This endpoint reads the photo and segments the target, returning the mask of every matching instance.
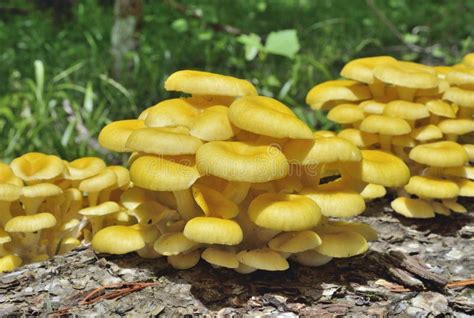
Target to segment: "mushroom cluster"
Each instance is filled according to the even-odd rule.
[[[12,270],[22,264],[45,260],[55,255],[66,253],[81,244],[80,240],[90,238],[90,231],[97,230],[97,224],[115,224],[118,217],[117,213],[111,214],[104,220],[106,210],[100,206],[113,204],[128,187],[130,183],[129,173],[127,169],[117,166],[106,166],[103,160],[93,157],[87,157],[69,162],[62,160],[56,156],[39,153],[28,153],[13,160],[9,165],[0,162],[0,272]],[[89,230],[89,217],[93,228]],[[94,207],[101,207],[94,213]]]
[[[358,222],[337,221],[328,219],[355,216],[365,211],[365,201],[383,196],[387,187],[401,186],[408,182],[409,174],[408,167],[398,157],[376,150],[362,152],[352,143],[328,131],[314,132],[286,106],[275,99],[257,95],[257,91],[250,82],[232,77],[197,71],[180,71],[171,75],[165,82],[165,89],[191,95],[163,101],[143,111],[138,118],[113,122],[103,128],[99,136],[100,146],[116,152],[130,152],[130,175],[133,186],[122,194],[119,202],[135,220],[134,224],[106,227],[98,231],[92,239],[92,247],[99,252],[119,254],[135,251],[141,256],[151,258],[165,256],[174,268],[184,269],[193,267],[201,258],[215,266],[233,269],[241,273],[249,273],[258,269],[271,271],[286,270],[289,266],[288,259],[310,266],[323,265],[335,257],[348,257],[360,254],[367,250],[367,241],[376,239],[377,235],[369,226]],[[323,184],[320,179],[340,173],[341,178]]]
[[[351,61],[344,66],[340,74],[344,79],[328,81],[313,87],[307,95],[307,102],[313,109],[328,110],[328,118],[342,125],[342,129],[337,136],[350,141],[361,149],[364,158],[362,166],[369,152],[380,150],[387,154],[394,154],[404,161],[410,169],[410,177],[406,184],[402,184],[397,187],[398,197],[391,204],[394,211],[409,218],[431,218],[437,214],[448,215],[452,212],[465,213],[466,209],[456,201],[459,196],[474,197],[474,168],[468,162],[474,160],[474,148],[472,134],[474,130],[474,53],[464,56],[463,63],[451,66],[431,66],[397,60],[389,56],[383,56],[362,58]],[[393,173],[388,169],[385,173]]]

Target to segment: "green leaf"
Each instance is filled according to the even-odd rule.
[[[183,33],[187,31],[188,31],[188,21],[182,18],[178,18],[180,19],[176,19],[171,25],[172,29],[179,33]]]
[[[261,43],[261,38],[256,34],[252,33],[247,35],[246,34],[242,35],[240,35],[237,39],[238,42],[244,45],[245,53],[245,57],[247,61],[250,61],[254,59],[258,53],[260,51],[264,48],[263,47]]]
[[[296,30],[292,29],[284,30],[272,32],[269,34],[265,45],[265,50],[267,53],[284,56],[293,59],[300,48],[299,40],[298,39]]]

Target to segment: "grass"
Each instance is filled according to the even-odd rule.
[[[293,108],[298,115],[314,128],[335,129],[322,113],[310,111],[304,104],[305,93],[316,83],[337,77],[342,64],[355,57],[383,54],[433,64],[454,63],[465,53],[474,49],[471,21],[474,14],[474,3],[460,0],[415,2],[407,0],[371,1],[317,0],[284,1],[246,0],[221,2],[216,0],[181,1],[187,5],[185,14],[173,8],[170,1],[145,1],[144,14],[138,49],[125,56],[125,63],[130,67],[123,77],[113,79],[111,75],[110,35],[113,22],[112,5],[90,0],[78,1],[74,8],[73,18],[61,23],[55,23],[52,12],[37,9],[27,0],[13,3],[26,11],[21,14],[5,14],[1,9],[12,5],[13,0],[0,4],[0,128],[3,136],[0,140],[0,158],[7,161],[28,151],[39,151],[58,154],[68,160],[81,156],[96,155],[119,161],[124,158],[103,152],[94,140],[103,125],[113,120],[136,117],[141,110],[175,94],[163,91],[163,81],[171,72],[187,68],[207,70],[249,79],[258,87],[260,93],[278,98]],[[245,35],[255,34],[263,45],[270,32],[292,28],[296,32],[301,49],[291,58],[256,49],[254,57],[246,59],[246,49],[240,37],[213,29],[215,24],[232,26]],[[196,12],[202,18],[195,18]]]

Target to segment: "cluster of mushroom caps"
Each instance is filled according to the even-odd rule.
[[[431,218],[436,214],[449,215],[453,212],[465,213],[466,209],[457,201],[458,196],[467,197],[474,197],[474,168],[468,163],[474,159],[473,131],[474,133],[474,53],[464,56],[463,63],[451,66],[429,66],[410,62],[400,61],[388,56],[382,56],[356,59],[346,64],[340,73],[344,79],[328,81],[313,87],[307,95],[307,103],[314,109],[330,110],[327,118],[342,125],[342,129],[337,136],[349,140],[361,149],[364,157],[375,148],[397,155],[410,167],[411,176],[406,185],[397,189],[398,197],[391,204],[394,211],[410,218]]]
[[[55,255],[67,253],[81,244],[80,240],[90,238],[90,231],[94,231],[103,224],[114,224],[120,221],[119,211],[123,210],[115,203],[130,183],[129,173],[127,169],[119,166],[106,166],[103,160],[93,157],[86,157],[70,162],[64,161],[55,156],[31,152],[15,159],[8,165],[0,162],[0,272],[9,271],[23,264],[45,260]],[[112,211],[117,213],[104,216]],[[93,228],[88,228],[90,222]]]
[[[385,186],[394,187],[404,185],[409,177],[408,167],[397,157],[381,151],[368,151],[362,165],[363,154],[354,144],[328,131],[314,132],[285,105],[274,99],[257,95],[257,91],[250,82],[232,77],[197,71],[180,71],[171,75],[165,83],[165,89],[188,94],[192,96],[165,100],[145,110],[137,119],[112,122],[101,131],[98,139],[101,146],[115,152],[130,152],[130,175],[133,186],[122,195],[121,202],[136,219],[146,235],[128,226],[111,226],[98,231],[92,240],[92,247],[99,252],[119,254],[135,251],[143,257],[151,258],[165,256],[173,267],[183,269],[193,267],[201,258],[215,266],[233,269],[241,273],[248,273],[258,270],[286,270],[289,266],[288,259],[310,266],[324,265],[333,258],[348,257],[360,254],[367,250],[367,241],[376,239],[377,235],[368,225],[362,223],[330,220],[329,217],[350,217],[362,213],[365,208],[365,201],[385,195]],[[338,170],[343,177],[321,185],[319,180],[326,175],[331,175]]]

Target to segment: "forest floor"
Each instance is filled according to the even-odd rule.
[[[0,316],[46,314],[57,316],[70,314],[92,317],[96,316],[151,315],[176,316],[185,314],[238,315],[265,316],[278,313],[281,317],[293,317],[300,315],[324,317],[341,316],[383,316],[410,317],[441,316],[472,317],[474,313],[474,288],[464,286],[457,287],[452,283],[474,278],[474,204],[473,200],[463,202],[470,213],[425,220],[409,220],[395,215],[389,207],[389,201],[384,199],[369,203],[367,212],[355,219],[371,224],[379,233],[379,240],[371,243],[369,252],[362,256],[346,259],[337,259],[322,267],[312,268],[292,264],[287,272],[257,272],[247,275],[242,275],[230,270],[213,268],[202,261],[192,270],[178,271],[168,267],[165,259],[145,260],[134,255],[114,256],[97,255],[91,250],[85,247],[45,262],[25,266],[0,277]],[[106,290],[96,289],[108,285]]]

